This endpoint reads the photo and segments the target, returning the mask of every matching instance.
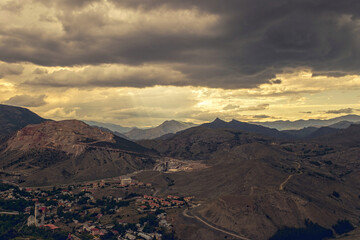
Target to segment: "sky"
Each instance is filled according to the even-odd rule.
[[[336,0],[171,0],[0,0],[0,103],[26,107],[43,117],[56,120],[71,119],[91,120],[119,124],[125,126],[150,127],[170,119],[198,123],[211,121],[218,117],[225,120],[264,121],[330,118],[348,114],[360,114],[360,0]]]

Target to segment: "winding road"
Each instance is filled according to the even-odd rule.
[[[195,219],[200,222],[204,224],[212,229],[223,233],[229,235],[238,239],[245,240],[250,240],[250,239],[245,237],[238,234],[233,233],[219,228],[206,221],[195,215],[189,215],[188,213],[188,209],[185,209],[183,212],[183,214],[185,217]]]
[[[301,167],[301,164],[297,162],[296,161],[297,166],[296,170],[297,172],[296,174],[292,174],[287,177],[287,179],[280,184],[279,189],[280,191],[284,190],[285,185],[286,185],[291,178],[296,175],[300,175],[304,173],[301,171],[300,173],[299,171]]]

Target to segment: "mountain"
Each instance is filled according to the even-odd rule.
[[[243,122],[240,122],[236,120],[233,120],[229,122],[226,122],[218,118],[213,121],[214,122],[202,124],[201,126],[209,128],[227,128],[246,132],[259,134],[265,136],[275,138],[283,139],[287,139],[292,138],[292,136],[286,133],[281,132],[276,129],[274,129],[254,124],[247,123]]]
[[[328,127],[322,127],[318,128],[314,127],[309,127],[298,130],[285,130],[280,132],[286,133],[293,136],[293,139],[297,139],[308,140],[314,139],[333,134],[339,131],[339,129],[338,128]]]
[[[288,121],[284,121],[262,122],[253,122],[253,124],[256,124],[261,125],[266,127],[275,128],[279,130],[291,130],[300,129],[308,127],[319,127],[328,126],[344,121],[353,122],[351,123],[360,122],[360,116],[356,115],[345,115],[347,116],[343,116],[325,120],[314,119],[304,120]]]
[[[152,158],[148,156],[149,150],[135,143],[116,136],[111,133],[102,131],[96,127],[92,127],[80,121],[74,120],[68,120],[66,121],[50,121],[35,125],[29,125],[19,131],[14,135],[3,145],[0,154],[0,166],[4,172],[21,173],[20,181],[28,185],[43,185],[55,183],[60,183],[89,180],[115,176],[152,166],[153,162]]]
[[[346,121],[342,121],[337,123],[327,126],[331,128],[341,129],[345,129],[349,127],[353,124],[360,124],[360,122],[354,122]]]
[[[191,160],[209,160],[214,153],[219,151],[221,152],[226,151],[234,146],[254,142],[271,142],[268,138],[261,136],[257,136],[253,134],[232,129],[212,128],[205,127],[201,125],[202,126],[195,127],[181,131],[170,137],[165,139],[143,140],[137,142],[147,148],[155,150],[162,155],[170,157]]]
[[[337,145],[351,147],[360,147],[360,124],[352,124],[351,126],[345,129],[341,129],[337,131],[322,137],[317,140],[320,141],[329,145]]]
[[[296,130],[284,130],[280,132],[282,132],[291,135],[296,139],[302,139],[306,138],[315,132],[319,130],[319,128],[313,127],[307,127],[302,129]]]
[[[36,114],[27,109],[19,107],[4,105],[0,104],[0,136],[5,136],[15,132],[29,124],[36,124],[44,122],[45,121],[47,121]]]
[[[92,126],[98,128],[103,131],[105,132],[109,132],[115,135],[116,136],[129,140],[125,135],[116,131],[113,131],[109,129],[104,127],[94,126]]]
[[[91,126],[95,126],[108,129],[116,133],[116,132],[121,134],[129,131],[133,129],[134,128],[127,127],[123,127],[123,126],[110,123],[103,123],[94,121],[90,121],[84,120],[85,123]]]
[[[332,135],[338,132],[339,130],[339,129],[328,127],[321,127],[314,132],[310,134],[305,138],[310,139],[315,139]]]
[[[136,128],[126,133],[123,134],[130,139],[134,140],[149,139],[154,139],[162,136],[166,134],[173,133],[196,126],[195,124],[187,122],[181,122],[173,120],[169,120],[171,121],[166,121],[164,122],[160,125],[154,128],[146,129],[140,129]]]
[[[314,143],[306,141],[285,142],[228,128],[209,128],[202,126],[192,128],[179,132],[166,140],[162,139],[138,141],[146,147],[155,149],[162,155],[171,158],[204,162],[208,167],[196,171],[167,173],[155,172],[142,172],[135,177],[144,182],[151,181],[157,186],[158,196],[172,194],[192,196],[201,204],[183,213],[173,217],[174,227],[180,239],[224,239],[224,235],[219,235],[219,231],[210,231],[203,223],[256,240],[263,240],[268,239],[286,226],[296,232],[295,228],[304,228],[306,219],[329,229],[339,220],[347,219],[356,227],[360,216],[359,194],[360,190],[360,168],[358,161],[360,149],[353,144],[347,148],[348,143],[355,142],[360,143],[360,126],[353,125],[350,129],[342,130],[333,139],[341,139],[341,146],[339,142],[326,142],[327,137]],[[217,119],[217,125],[223,124]],[[195,216],[203,221],[196,220]]]

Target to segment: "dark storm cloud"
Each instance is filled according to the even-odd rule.
[[[0,29],[0,60],[10,62],[27,61],[46,66],[96,65],[106,63],[116,63],[140,66],[144,64],[173,64],[175,69],[182,72],[187,79],[186,85],[226,88],[245,88],[268,82],[287,67],[304,67],[313,69],[314,74],[332,76],[339,74],[360,74],[359,30],[360,1],[354,0],[343,1],[335,0],[231,0],[227,1],[203,0],[194,1],[186,0],[149,0],[145,1],[135,0],[111,0],[119,8],[136,9],[150,14],[153,9],[184,10],[196,10],[203,14],[211,14],[220,18],[209,30],[211,34],[181,31],[161,31],[161,23],[158,28],[144,29],[139,24],[138,28],[123,35],[116,33],[124,27],[120,25],[118,31],[106,27],[115,24],[106,13],[92,9],[76,15],[72,10],[80,10],[101,0],[58,0],[56,1],[42,1],[46,6],[60,9],[57,16],[63,27],[64,35],[58,36],[49,34],[45,32],[15,28]],[[142,80],[137,84],[132,82],[139,80],[134,78],[129,86],[135,85],[139,87],[151,85]],[[183,85],[184,81],[170,83],[174,85]],[[170,19],[161,19],[164,23]],[[273,84],[280,84],[274,80]],[[116,80],[113,86],[117,86]]]
[[[37,107],[42,106],[47,104],[44,99],[47,96],[43,95],[38,96],[22,95],[17,95],[13,97],[4,102],[6,104],[19,106],[28,107]]]
[[[94,2],[96,2],[99,0],[54,0],[50,1],[46,0],[35,0],[35,2],[40,2],[45,5],[49,7],[49,6],[54,7],[60,7],[65,8],[68,10],[76,10],[80,8],[84,7]]]
[[[349,114],[354,112],[354,109],[352,108],[346,108],[344,109],[332,110],[326,111],[326,113],[331,114],[345,114],[343,113]]]
[[[121,66],[106,66],[88,67],[80,71],[75,72],[70,70],[64,70],[55,71],[49,74],[42,74],[32,79],[27,80],[22,84],[33,86],[60,87],[92,88],[95,87],[133,87],[137,88],[146,87],[150,87],[158,85],[173,85],[182,86],[187,85],[182,76],[178,76],[178,73],[170,70],[172,69],[150,68],[145,67],[141,68],[128,68],[124,70]],[[37,74],[39,72],[35,70]]]

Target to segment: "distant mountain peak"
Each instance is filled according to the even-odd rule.
[[[174,120],[167,120],[163,122],[163,123],[156,127],[148,129],[137,129],[135,128],[128,132],[123,135],[127,136],[130,139],[136,140],[145,139],[152,139],[160,137],[167,134],[174,133],[184,130],[188,128],[196,126],[195,124],[188,122],[182,122]]]
[[[322,127],[334,125],[340,122],[344,121],[356,123],[356,122],[360,122],[360,117],[359,115],[349,114],[351,115],[346,115],[328,119],[312,119],[304,120],[302,119],[294,121],[285,120],[280,120],[268,122],[253,122],[253,124],[256,124],[261,125],[267,127],[275,128],[279,130],[297,130],[302,129],[306,127]],[[340,128],[345,128],[349,126],[350,125],[343,125],[345,126],[340,126]]]
[[[284,139],[289,137],[289,135],[285,133],[283,133],[275,129],[270,128],[254,124],[247,123],[245,122],[241,122],[234,119],[230,122],[226,122],[218,118],[217,118],[212,122],[203,124],[200,126],[211,128],[226,128],[252,133],[258,134],[270,137],[278,138],[282,138]]]
[[[109,123],[98,122],[94,121],[90,121],[84,120],[84,122],[91,126],[101,127],[102,128],[106,128],[114,132],[123,133],[130,131],[133,128],[129,127],[124,127],[120,125]]]
[[[180,121],[172,120],[166,120],[161,124],[160,125],[168,123],[176,123]]]
[[[226,122],[218,117],[211,123],[226,123]]]

